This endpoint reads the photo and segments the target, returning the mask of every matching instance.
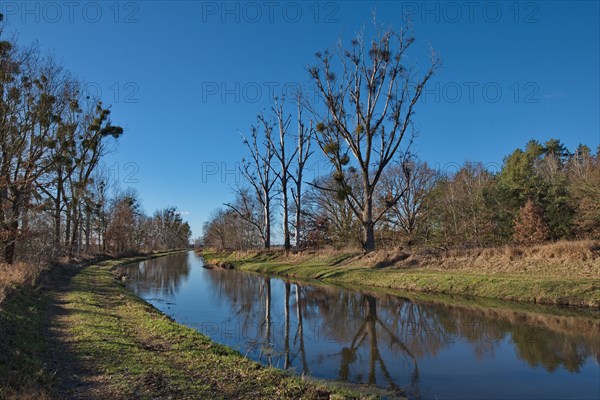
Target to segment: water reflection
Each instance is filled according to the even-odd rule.
[[[168,298],[173,298],[183,283],[187,280],[190,273],[190,265],[188,261],[188,254],[183,253],[179,253],[166,257],[162,257],[146,260],[132,266],[127,267],[126,269],[130,287],[137,293],[143,293],[147,294],[151,293]]]
[[[176,303],[167,312],[179,320],[261,362],[298,373],[351,382],[372,384],[417,398],[523,398],[530,397],[563,398],[576,392],[578,398],[597,398],[599,394],[600,320],[595,316],[568,316],[420,301],[388,295],[376,295],[326,286],[309,285],[235,271],[203,269],[200,260],[190,253],[148,261],[127,269],[132,289],[146,299],[172,299]]]

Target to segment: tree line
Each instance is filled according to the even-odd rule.
[[[83,94],[84,84],[50,56],[42,54],[37,45],[20,46],[13,40],[0,40],[0,248],[4,262],[11,264],[16,260],[39,261],[62,256],[75,256],[83,253],[102,252],[124,253],[144,249],[186,246],[189,238],[189,227],[173,209],[160,210],[152,217],[143,217],[135,197],[128,194],[109,194],[110,183],[107,174],[101,171],[101,161],[116,140],[123,134],[123,128],[112,123],[110,107],[95,99]],[[159,240],[149,232],[158,232],[162,235]]]
[[[466,163],[454,172],[436,170],[412,154],[411,147],[415,134],[413,119],[423,90],[441,63],[433,51],[428,67],[421,73],[408,63],[410,50],[415,40],[410,29],[383,28],[376,23],[370,38],[362,31],[346,47],[341,41],[336,49],[316,53],[316,64],[308,68],[309,78],[319,94],[318,101],[310,101],[299,92],[294,98],[274,97],[270,108],[261,112],[243,140],[248,150],[240,169],[246,183],[235,190],[235,198],[214,212],[204,226],[203,244],[218,249],[270,249],[273,219],[281,223],[284,250],[308,248],[359,246],[368,252],[378,247],[420,244],[445,247],[458,245],[479,246],[514,242],[525,243],[598,236],[600,229],[600,169],[598,153],[583,144],[571,152],[558,140],[552,139],[543,144],[533,140],[506,157],[499,171],[490,170],[480,163]],[[310,181],[305,180],[307,162],[318,154],[325,161],[329,172]]]
[[[400,246],[422,245],[446,248],[461,246],[469,247],[499,245],[512,243],[529,244],[568,239],[600,239],[600,147],[594,151],[583,143],[571,152],[559,140],[551,139],[544,143],[533,140],[506,156],[500,170],[490,170],[480,162],[466,162],[454,171],[442,171],[433,168],[426,162],[413,157],[387,169],[375,194],[374,210],[387,210],[375,226],[376,243],[379,247],[390,248]],[[296,243],[300,249],[357,247],[362,244],[362,226],[343,197],[333,190],[338,184],[335,174],[329,174],[317,179],[304,195],[301,230]],[[219,249],[254,249],[262,247],[255,227],[230,210],[219,208],[205,225],[204,244]],[[389,207],[390,193],[403,192],[399,200]]]

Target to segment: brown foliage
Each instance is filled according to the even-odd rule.
[[[513,240],[518,243],[529,244],[544,242],[548,237],[549,232],[547,227],[543,220],[541,209],[530,199],[528,199],[524,206],[519,211],[515,219]]]

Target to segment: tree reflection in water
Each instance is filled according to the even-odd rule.
[[[478,358],[493,357],[498,346],[505,342],[512,343],[518,356],[532,366],[543,366],[549,373],[561,366],[572,372],[577,371],[588,357],[598,357],[600,346],[592,331],[600,327],[597,320],[591,324],[566,317],[544,316],[540,314],[528,319],[527,314],[511,311],[451,306],[439,303],[421,303],[393,296],[367,294],[325,286],[303,285],[286,280],[282,282],[281,314],[274,311],[271,279],[233,271],[211,271],[210,278],[219,289],[218,293],[237,305],[245,325],[252,323],[256,310],[261,316],[257,338],[248,341],[247,346],[259,345],[258,359],[265,364],[294,369],[297,373],[310,374],[310,365],[318,365],[330,358],[335,358],[339,367],[337,377],[344,381],[367,383],[403,391],[415,398],[419,398],[419,358],[433,357],[457,341],[467,342]],[[329,348],[322,343],[337,343],[339,351],[332,353],[324,353]],[[547,328],[559,328],[549,322],[554,319],[561,319],[564,326],[557,331]],[[306,318],[312,322],[309,328],[310,352],[306,343]],[[273,315],[283,315],[283,324],[273,320]],[[575,326],[588,332],[571,331]],[[295,308],[295,316],[290,311],[290,307]]]
[[[151,293],[163,295],[171,299],[179,289],[182,283],[186,281],[190,273],[190,266],[188,262],[188,255],[185,253],[178,253],[170,256],[146,260],[141,262],[134,267],[128,266],[125,267],[130,284],[128,285],[137,293]]]
[[[304,339],[303,321],[302,312],[301,292],[301,288],[300,284],[296,284],[296,302],[297,324],[297,332],[295,338],[295,344],[297,340],[300,355],[301,357],[302,368],[301,371],[303,375],[308,375],[310,372],[307,361]]]
[[[378,344],[378,335],[377,326],[389,337],[390,349],[395,347],[399,348],[401,353],[410,359],[410,364],[412,364],[411,383],[413,387],[413,392],[416,392],[416,386],[418,379],[418,368],[416,359],[404,343],[378,318],[377,313],[376,298],[371,295],[362,295],[362,301],[366,306],[366,314],[362,323],[352,340],[350,347],[343,347],[340,353],[340,359],[341,363],[339,376],[341,380],[350,381],[350,365],[356,361],[356,354],[357,350],[365,341],[366,336],[370,337],[368,343],[369,351],[369,367],[367,383],[377,385],[376,372],[377,363],[378,363],[389,388],[396,390],[400,389],[389,372],[385,362],[379,351]]]
[[[578,373],[590,359],[600,360],[600,321],[596,316],[588,318],[577,314],[535,312],[442,303],[438,301],[413,300],[396,296],[364,293],[327,286],[304,284],[235,271],[201,269],[204,304],[193,309],[197,316],[187,316],[197,321],[203,321],[202,315],[210,315],[215,327],[226,321],[239,327],[235,342],[219,333],[212,335],[215,339],[236,347],[244,354],[265,364],[290,370],[300,374],[335,378],[345,381],[371,384],[403,392],[413,398],[419,398],[424,377],[432,367],[431,360],[441,360],[445,350],[460,349],[453,357],[471,357],[493,367],[496,353],[516,357],[532,368],[542,367],[549,375],[561,368],[571,373]],[[191,273],[186,254],[146,261],[128,271],[132,287],[139,293],[161,293],[167,296],[173,296]]]
[[[261,325],[264,329],[264,334],[260,352],[259,359],[269,365],[273,365],[274,347],[271,338],[271,279],[265,276],[262,281],[261,290],[261,298],[264,299],[264,318],[261,322]]]

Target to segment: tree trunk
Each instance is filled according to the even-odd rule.
[[[372,213],[372,195],[367,187],[365,190],[365,208],[363,211],[362,221],[364,233],[363,243],[363,247],[366,252],[371,252],[375,250],[375,246],[374,225]]]
[[[367,296],[367,303],[368,303],[366,319],[367,323],[367,328],[370,339],[369,346],[369,373],[367,382],[372,385],[376,384],[376,363],[379,357],[376,326],[377,317],[376,310],[376,300],[371,296]]]
[[[21,222],[21,235],[28,233],[29,227],[29,214],[30,216],[29,210],[31,206],[30,202],[31,200],[31,184],[28,184],[25,194],[23,197],[22,215]]]
[[[375,246],[374,225],[371,223],[369,223],[364,225],[364,243],[363,245],[365,252],[371,252],[375,250]]]
[[[81,210],[82,209],[79,209],[78,214],[78,223],[77,244],[77,251],[76,253],[78,257],[81,255],[82,246],[83,238],[83,216]]]
[[[69,248],[70,247],[71,231],[71,224],[72,214],[71,205],[67,203],[66,211],[65,232],[65,250]]]
[[[270,209],[270,199],[268,198],[269,194],[265,192],[265,199],[263,211],[264,213],[264,225],[265,223],[264,232],[264,249],[270,249],[271,222]]]
[[[295,204],[296,208],[295,213],[295,247],[296,251],[300,251],[301,247],[300,234],[301,236],[301,201],[302,179],[302,166],[299,166],[298,174],[296,181],[296,191]]]
[[[14,261],[16,250],[16,243],[18,235],[19,223],[20,211],[21,213],[20,205],[21,199],[21,195],[19,192],[15,194],[12,207],[12,213],[10,221],[8,224],[8,236],[5,242],[5,262],[10,265],[14,263]]]
[[[17,236],[18,228],[18,220],[15,218],[8,226],[8,237],[5,243],[5,263],[10,265],[14,263]]]
[[[297,102],[298,108],[298,137],[296,153],[297,151],[297,173],[295,181],[296,187],[295,206],[296,204],[295,243],[296,252],[301,250],[302,215],[301,210],[302,184],[303,180],[303,172],[305,164],[310,154],[310,137],[307,140],[305,128],[302,121],[301,97],[299,93]],[[312,121],[308,132],[309,136],[312,129]]]
[[[291,291],[291,285],[289,281],[285,281],[285,286],[284,312],[285,325],[284,328],[284,370],[288,369],[290,365],[290,346],[289,342],[290,326],[289,303]]]
[[[284,179],[282,182],[283,204],[283,224],[284,244],[284,248],[286,253],[290,251],[291,246],[290,241],[289,218],[288,201],[287,184]]]
[[[102,203],[101,208],[99,234],[99,236],[101,243],[100,251],[104,253],[108,252],[107,251],[106,234],[107,229],[106,216],[104,210],[104,203]]]
[[[300,237],[301,233],[301,192],[300,194],[301,187],[301,183],[298,183],[297,186],[296,215],[295,234],[295,245],[296,251],[300,251],[301,247]],[[300,178],[297,180],[300,182]]]
[[[264,277],[265,293],[265,332],[266,346],[269,346],[271,339],[271,283],[269,277]]]
[[[97,245],[98,251],[99,253],[104,251],[104,239],[102,233],[102,228],[99,223],[97,229],[97,231],[98,243],[97,241],[98,247]]]
[[[75,253],[76,249],[78,254],[79,250],[79,240],[80,222],[81,224],[80,217],[80,212],[78,207],[73,207],[72,212],[72,220],[71,235],[69,243],[69,257],[72,257]]]
[[[91,207],[87,206],[86,207],[86,219],[85,240],[85,251],[88,255],[89,254],[91,249]]]
[[[301,286],[296,282],[296,308],[298,328],[297,329],[297,335],[296,335],[299,339],[299,348],[301,357],[302,367],[302,374],[308,375],[309,371],[308,364],[306,358],[306,354],[304,341],[303,328],[303,318],[301,304],[302,306],[301,291]]]
[[[54,218],[54,242],[53,255],[55,258],[60,256],[61,248],[61,207],[63,184],[62,179],[62,175],[63,174],[59,173],[57,179],[57,189],[55,201]]]

